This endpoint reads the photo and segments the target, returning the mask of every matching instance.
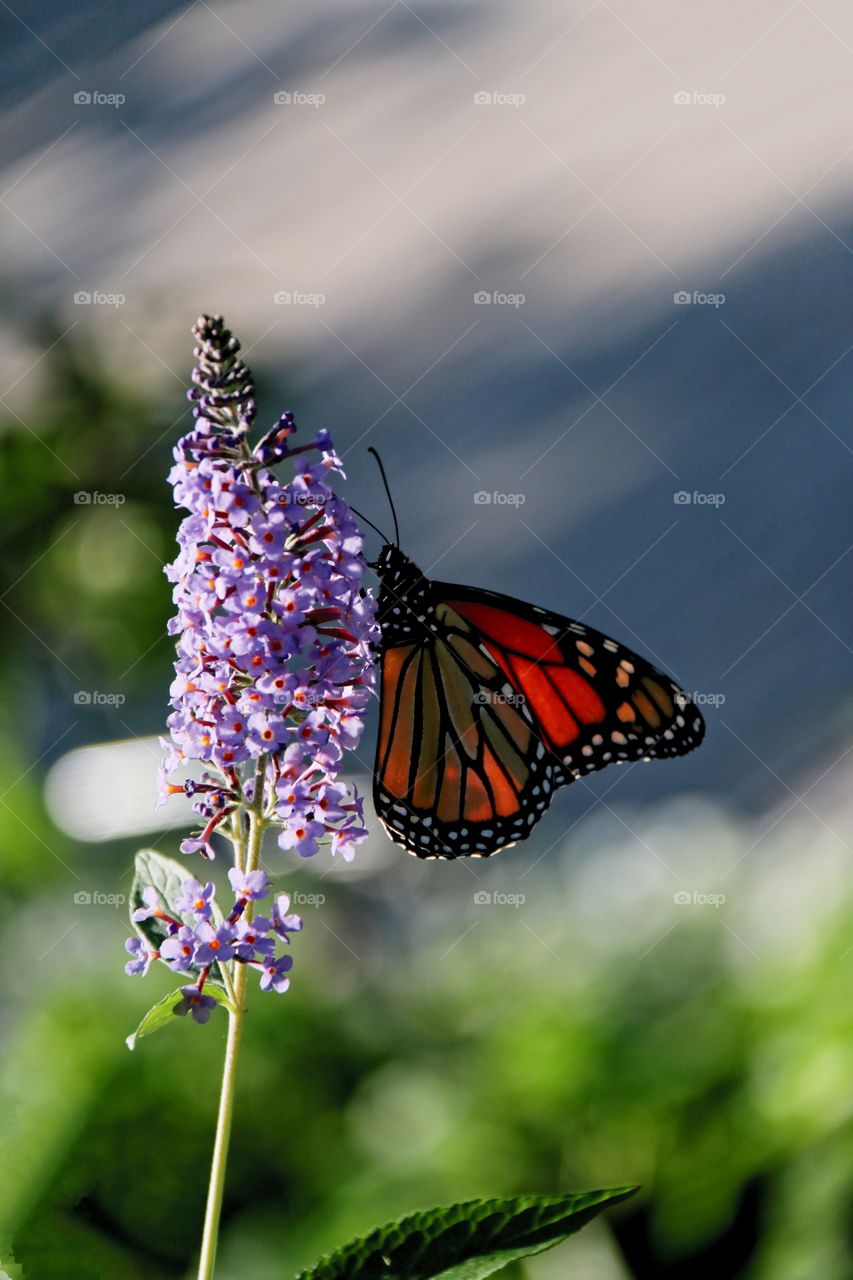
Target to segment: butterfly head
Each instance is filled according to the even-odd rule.
[[[376,561],[371,564],[380,580],[382,592],[387,592],[399,597],[408,595],[415,584],[423,582],[423,575],[411,559],[396,546],[385,542]]]
[[[414,617],[428,606],[429,585],[419,568],[398,547],[386,542],[372,566],[379,578],[381,588],[379,597],[377,617],[387,641],[399,640],[409,635],[415,626]]]
[[[371,562],[371,566],[376,572],[381,580],[394,579],[405,574],[407,567],[411,567],[411,561],[398,547],[385,541],[376,560]]]

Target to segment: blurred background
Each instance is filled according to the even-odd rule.
[[[485,864],[419,865],[375,832],[354,866],[292,866],[273,848],[267,863],[306,917],[287,1000],[256,998],[246,1039],[221,1246],[221,1280],[284,1278],[342,1239],[408,1209],[470,1196],[643,1183],[642,1195],[525,1271],[534,1280],[676,1280],[701,1273],[752,1280],[840,1280],[853,1274],[853,875],[851,871],[851,246],[853,12],[839,0],[707,2],[344,0],[104,4],[2,3],[0,474],[2,478],[0,773],[0,1256],[10,1277],[151,1280],[194,1273],[225,1027],[177,1025],[128,1053],[123,1039],[170,982],[165,971],[132,982],[122,975],[130,865],[140,843],[175,853],[185,812],[151,810],[172,659],[166,579],[177,519],[165,481],[174,439],[186,426],[191,324],[200,310],[225,313],[258,377],[263,427],[289,406],[305,431],[328,425],[348,467],[347,495],[382,526],[390,519],[368,444],[383,452],[401,514],[404,547],[431,575],[506,591],[591,622],[669,669],[704,707],[708,740],[686,760],[603,772],[561,793],[529,842]],[[373,738],[367,735],[352,770],[368,785]]]

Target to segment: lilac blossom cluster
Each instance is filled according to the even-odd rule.
[[[127,973],[145,973],[154,958],[193,978],[173,1011],[205,1022],[217,1000],[203,989],[212,969],[230,997],[237,964],[257,968],[263,988],[283,993],[289,985],[290,956],[276,948],[301,926],[285,894],[275,898],[270,916],[254,916],[255,902],[270,895],[266,873],[256,870],[263,830],[276,828],[280,847],[310,858],[323,843],[348,861],[365,835],[362,798],[338,779],[344,751],[356,747],[362,734],[364,709],[373,689],[374,646],[378,638],[374,601],[361,587],[365,566],[361,535],[347,504],[335,494],[329,481],[344,471],[326,430],[302,445],[294,445],[295,420],[288,412],[252,447],[247,436],[257,413],[251,374],[239,355],[240,346],[219,317],[201,316],[194,328],[193,427],[177,444],[171,478],[176,504],[187,512],[179,528],[177,558],[167,568],[177,612],[168,626],[177,648],[166,756],[161,772],[160,801],[177,792],[191,797],[202,824],[180,847],[213,859],[212,837],[216,829],[234,843],[234,867],[228,872],[236,900],[226,916],[216,908],[213,885],[187,879],[169,902],[154,887],[138,886],[132,917],[139,936],[127,940]],[[175,773],[194,761],[204,766],[200,776],[173,781]],[[270,468],[283,462],[292,473],[281,479]]]
[[[142,895],[144,905],[131,913],[134,924],[155,920],[165,936],[156,944],[144,934],[127,939],[126,948],[130,956],[124,970],[130,975],[145,974],[155,959],[162,960],[176,973],[194,976],[195,981],[181,988],[182,999],[173,1012],[181,1016],[189,1012],[197,1022],[206,1022],[217,1001],[202,991],[212,967],[230,962],[245,964],[260,972],[260,988],[282,994],[288,989],[292,959],[288,953],[278,951],[279,942],[290,943],[290,935],[302,929],[301,917],[289,913],[290,897],[281,893],[273,898],[271,916],[251,915],[246,906],[269,896],[270,886],[266,873],[260,870],[247,873],[233,866],[228,873],[235,900],[224,920],[217,912],[214,885],[193,879],[184,880],[174,904],[165,904],[155,887],[147,887]]]
[[[361,798],[336,779],[344,749],[356,747],[363,729],[363,710],[372,690],[372,643],[377,639],[373,598],[360,589],[365,567],[361,536],[348,505],[334,493],[328,480],[343,469],[327,432],[321,430],[312,442],[293,447],[295,421],[289,412],[251,449],[246,436],[255,414],[254,389],[236,341],[218,318],[201,317],[194,329],[198,364],[193,377],[194,427],[177,445],[171,479],[177,504],[189,512],[179,528],[179,557],[167,568],[178,612],[169,625],[178,647],[162,793],[183,791],[192,796],[204,827],[180,848],[212,857],[211,834],[224,818],[249,803],[280,829],[279,845],[307,858],[324,842],[347,860],[365,835]],[[169,775],[191,759],[212,767],[199,782],[169,783]],[[295,473],[288,481],[275,477],[269,465],[289,460]]]

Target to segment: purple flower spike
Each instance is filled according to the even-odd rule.
[[[196,1023],[205,1024],[209,1020],[210,1012],[217,1006],[215,998],[199,992],[197,986],[191,985],[181,988],[182,998],[173,1011],[176,1016],[184,1016],[189,1012]]]
[[[260,761],[265,813],[285,828],[282,844],[302,856],[311,856],[345,826],[347,837],[336,845],[347,854],[363,838],[341,806],[348,792],[335,780],[344,749],[355,747],[361,736],[365,703],[373,689],[374,646],[378,640],[373,599],[361,589],[365,568],[361,535],[348,505],[334,493],[330,481],[343,471],[327,430],[297,447],[293,415],[286,412],[253,450],[246,436],[256,411],[251,373],[239,357],[239,344],[219,317],[202,316],[194,328],[197,363],[190,394],[195,420],[191,431],[179,440],[170,477],[177,505],[187,513],[178,533],[179,553],[167,570],[177,611],[169,627],[178,642],[169,721],[171,740],[161,779],[162,798],[179,789],[169,776],[190,761],[202,761],[215,781],[196,788],[193,807],[204,818],[204,829],[182,841],[181,851],[212,857],[211,836],[220,821],[250,801],[250,782]],[[279,477],[269,468],[279,462],[292,465],[292,478]],[[325,799],[328,811],[315,810]]]
[[[362,534],[348,505],[331,487],[344,469],[326,428],[300,445],[293,413],[285,412],[254,446],[248,437],[257,412],[252,374],[240,357],[240,345],[219,316],[201,316],[193,328],[196,363],[189,392],[194,424],[177,442],[169,481],[181,516],[175,559],[165,568],[176,610],[167,627],[177,647],[158,803],[176,794],[187,797],[200,821],[180,845],[181,852],[215,858],[213,841],[224,835],[242,861],[268,826],[276,827],[280,847],[303,859],[327,849],[349,861],[366,835],[359,796],[340,779],[343,757],[361,740],[366,706],[374,692],[376,655],[380,639],[373,596],[362,587],[366,570]],[[263,990],[287,991],[291,958],[275,952],[303,927],[286,894],[277,896],[270,915],[247,919],[271,890],[266,872],[234,867],[228,873],[234,899],[221,913],[216,907],[213,884],[187,878],[178,891],[147,888],[133,921],[159,918],[164,936],[158,952],[137,939],[128,944],[128,972],[144,972],[155,957],[182,974],[222,963],[226,980],[244,963],[260,970]],[[205,1023],[216,1000],[187,985],[175,1013]]]

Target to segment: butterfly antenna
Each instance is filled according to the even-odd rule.
[[[384,543],[388,543],[388,537],[373,522],[355,507],[351,505],[351,509],[356,516],[361,520],[372,528],[382,539]]]
[[[384,466],[379,454],[374,447],[370,446],[368,450],[376,459],[381,475],[391,510],[395,529],[395,545],[399,550],[400,544],[399,529],[397,517],[395,508]]]

